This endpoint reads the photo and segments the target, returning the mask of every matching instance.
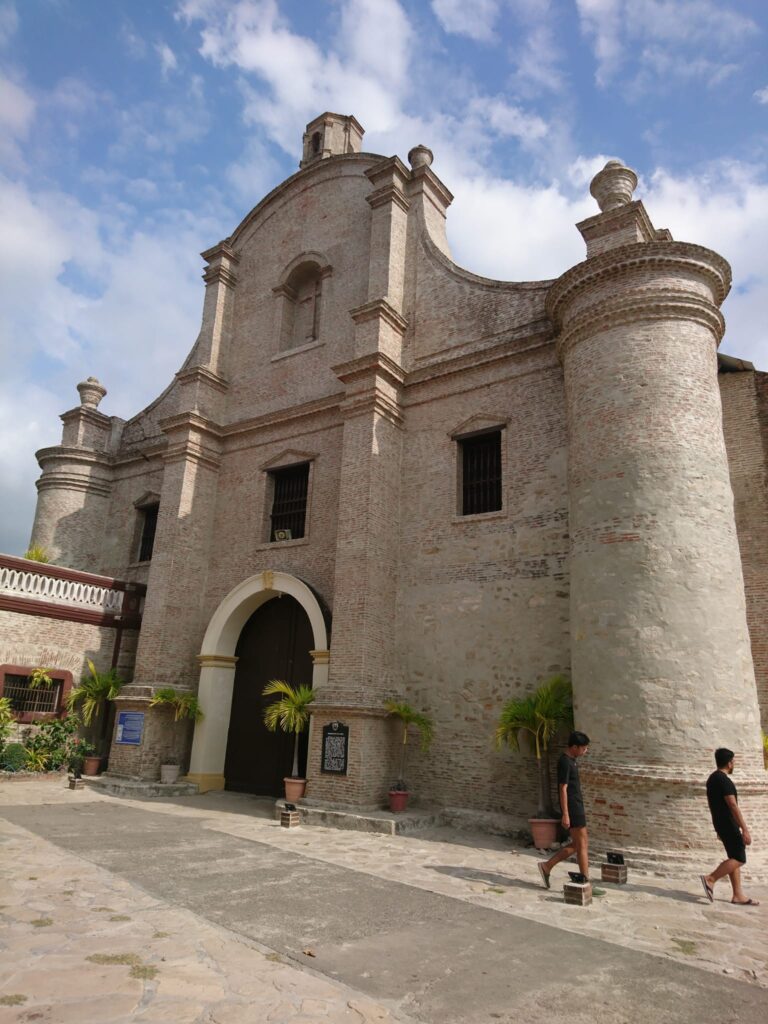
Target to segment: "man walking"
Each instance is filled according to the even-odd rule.
[[[746,863],[746,846],[751,845],[751,837],[737,802],[737,789],[730,777],[734,768],[734,752],[726,748],[718,748],[715,752],[716,769],[708,778],[706,786],[708,802],[715,830],[726,851],[727,857],[711,874],[700,876],[706,897],[712,903],[714,898],[713,890],[715,882],[726,876],[730,877],[733,894],[731,902],[736,905],[751,906],[759,905],[758,901],[746,897],[742,889],[740,871],[742,865]]]
[[[576,854],[580,871],[587,880],[589,876],[588,855],[588,840],[585,813],[579,778],[577,759],[587,753],[590,741],[588,736],[582,732],[574,731],[569,735],[567,748],[558,760],[557,773],[558,793],[562,825],[569,833],[569,842],[545,862],[539,862],[537,866],[544,884],[549,890],[551,871],[557,864]]]

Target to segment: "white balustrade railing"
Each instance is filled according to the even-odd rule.
[[[123,606],[124,591],[79,581],[63,579],[36,572],[35,573],[8,567],[0,567],[0,594],[18,597],[27,597],[38,600],[75,607],[96,610],[106,613],[119,614]]]

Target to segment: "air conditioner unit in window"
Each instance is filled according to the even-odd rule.
[[[289,529],[276,529],[274,532],[274,537],[275,541],[287,541],[292,539],[292,531]]]

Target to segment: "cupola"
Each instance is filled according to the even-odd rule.
[[[303,168],[321,159],[351,153],[357,153],[361,151],[364,130],[354,116],[325,112],[307,125],[303,138],[303,156],[299,166]]]

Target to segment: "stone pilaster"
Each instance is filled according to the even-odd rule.
[[[726,745],[737,752],[738,782],[747,818],[763,815],[756,798],[766,793],[754,676],[745,613],[745,598],[722,425],[716,352],[725,327],[719,308],[730,286],[730,267],[716,252],[671,240],[668,232],[655,232],[641,204],[631,201],[634,174],[612,162],[592,186],[604,212],[578,225],[588,244],[588,259],[563,275],[551,288],[547,309],[558,330],[557,349],[564,367],[569,435],[572,666],[577,727],[588,733],[593,743],[583,773],[597,839],[623,849],[679,852],[713,842],[703,783],[714,766],[713,749]]]
[[[312,799],[358,806],[376,806],[384,802],[392,776],[390,731],[383,706],[386,699],[399,693],[401,684],[394,633],[397,574],[402,428],[401,393],[405,375],[401,367],[402,342],[407,326],[403,313],[408,204],[404,191],[410,172],[394,157],[366,172],[374,188],[368,199],[372,212],[368,302],[350,312],[355,324],[355,359],[333,368],[347,391],[341,406],[344,423],[339,509],[333,639],[328,683],[320,688],[314,708],[308,772],[310,779],[308,791]],[[322,726],[337,718],[350,726],[349,771],[344,777],[320,773],[320,741]]]
[[[220,436],[216,425],[191,412],[167,419],[160,424],[168,436],[156,538],[148,581],[147,597],[139,643],[135,676],[137,685],[174,685],[196,690],[199,673],[192,651],[199,649],[205,626],[201,607],[209,558],[216,502],[220,456]]]

